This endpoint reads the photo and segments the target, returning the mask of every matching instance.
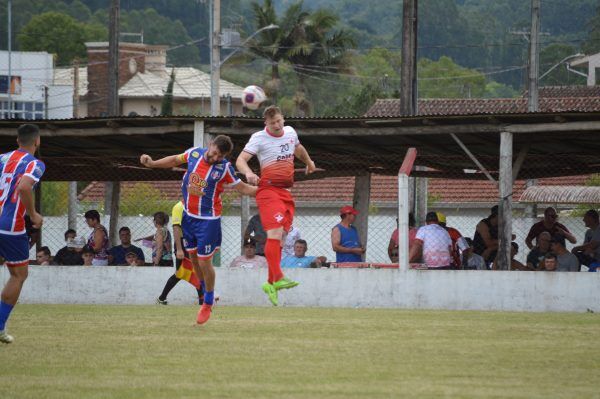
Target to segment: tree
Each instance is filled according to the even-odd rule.
[[[559,43],[555,43],[543,48],[540,53],[540,75],[544,74],[544,73],[567,57],[577,53],[577,49],[573,46]],[[556,66],[549,74],[540,79],[540,85],[545,86],[562,85],[585,84],[585,78],[567,71],[565,64]]]
[[[485,90],[485,76],[477,71],[462,67],[456,64],[448,57],[443,56],[438,61],[434,61],[427,59],[422,59],[418,61],[419,91],[420,98],[461,98],[482,97]]]
[[[161,105],[161,116],[169,116],[173,114],[173,88],[175,80],[175,69],[173,68],[171,72],[170,79],[164,96]]]
[[[56,54],[56,61],[58,65],[65,65],[70,64],[75,57],[86,59],[86,49],[84,44],[87,39],[84,25],[78,22],[73,18],[67,15],[54,12],[48,12],[33,17],[23,28],[19,34],[17,39],[20,45],[21,50],[28,51],[46,51],[50,53]]]

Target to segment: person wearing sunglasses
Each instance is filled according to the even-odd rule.
[[[542,232],[547,231],[552,236],[557,234],[562,236],[574,245],[578,241],[573,234],[569,231],[567,227],[557,221],[558,219],[558,213],[554,207],[547,207],[544,212],[544,218],[532,226],[526,238],[525,242],[529,249],[533,249],[533,239],[539,236]]]

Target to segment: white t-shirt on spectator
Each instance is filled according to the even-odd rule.
[[[294,256],[294,245],[297,239],[301,239],[301,235],[300,230],[292,226],[291,226],[286,238],[282,251],[282,260],[286,256]]]
[[[423,242],[423,260],[428,267],[438,267],[449,266],[452,262],[450,251],[452,241],[449,234],[444,228],[437,224],[431,224],[420,227],[415,238]]]

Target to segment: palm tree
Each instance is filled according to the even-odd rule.
[[[322,71],[331,71],[348,70],[347,50],[355,45],[355,41],[348,32],[341,30],[335,31],[334,28],[338,21],[338,16],[322,8],[312,13],[303,10],[303,4],[301,0],[289,6],[282,18],[278,20],[272,0],[265,0],[262,6],[257,3],[251,3],[257,28],[271,24],[277,24],[279,28],[261,33],[250,46],[250,51],[256,56],[271,61],[271,81],[265,89],[275,103],[277,99],[277,93],[280,87],[279,72],[279,66],[282,62],[290,64],[296,73],[299,83],[295,94],[296,113],[301,116],[310,114],[310,104],[307,91],[306,78]]]

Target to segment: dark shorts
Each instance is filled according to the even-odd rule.
[[[183,231],[184,247],[188,253],[196,252],[199,259],[210,259],[220,247],[222,239],[221,232],[221,219],[202,219],[194,218],[184,214],[181,227]]]
[[[0,234],[0,257],[4,259],[7,266],[10,267],[26,266],[29,262],[29,240],[27,234],[14,235]]]

